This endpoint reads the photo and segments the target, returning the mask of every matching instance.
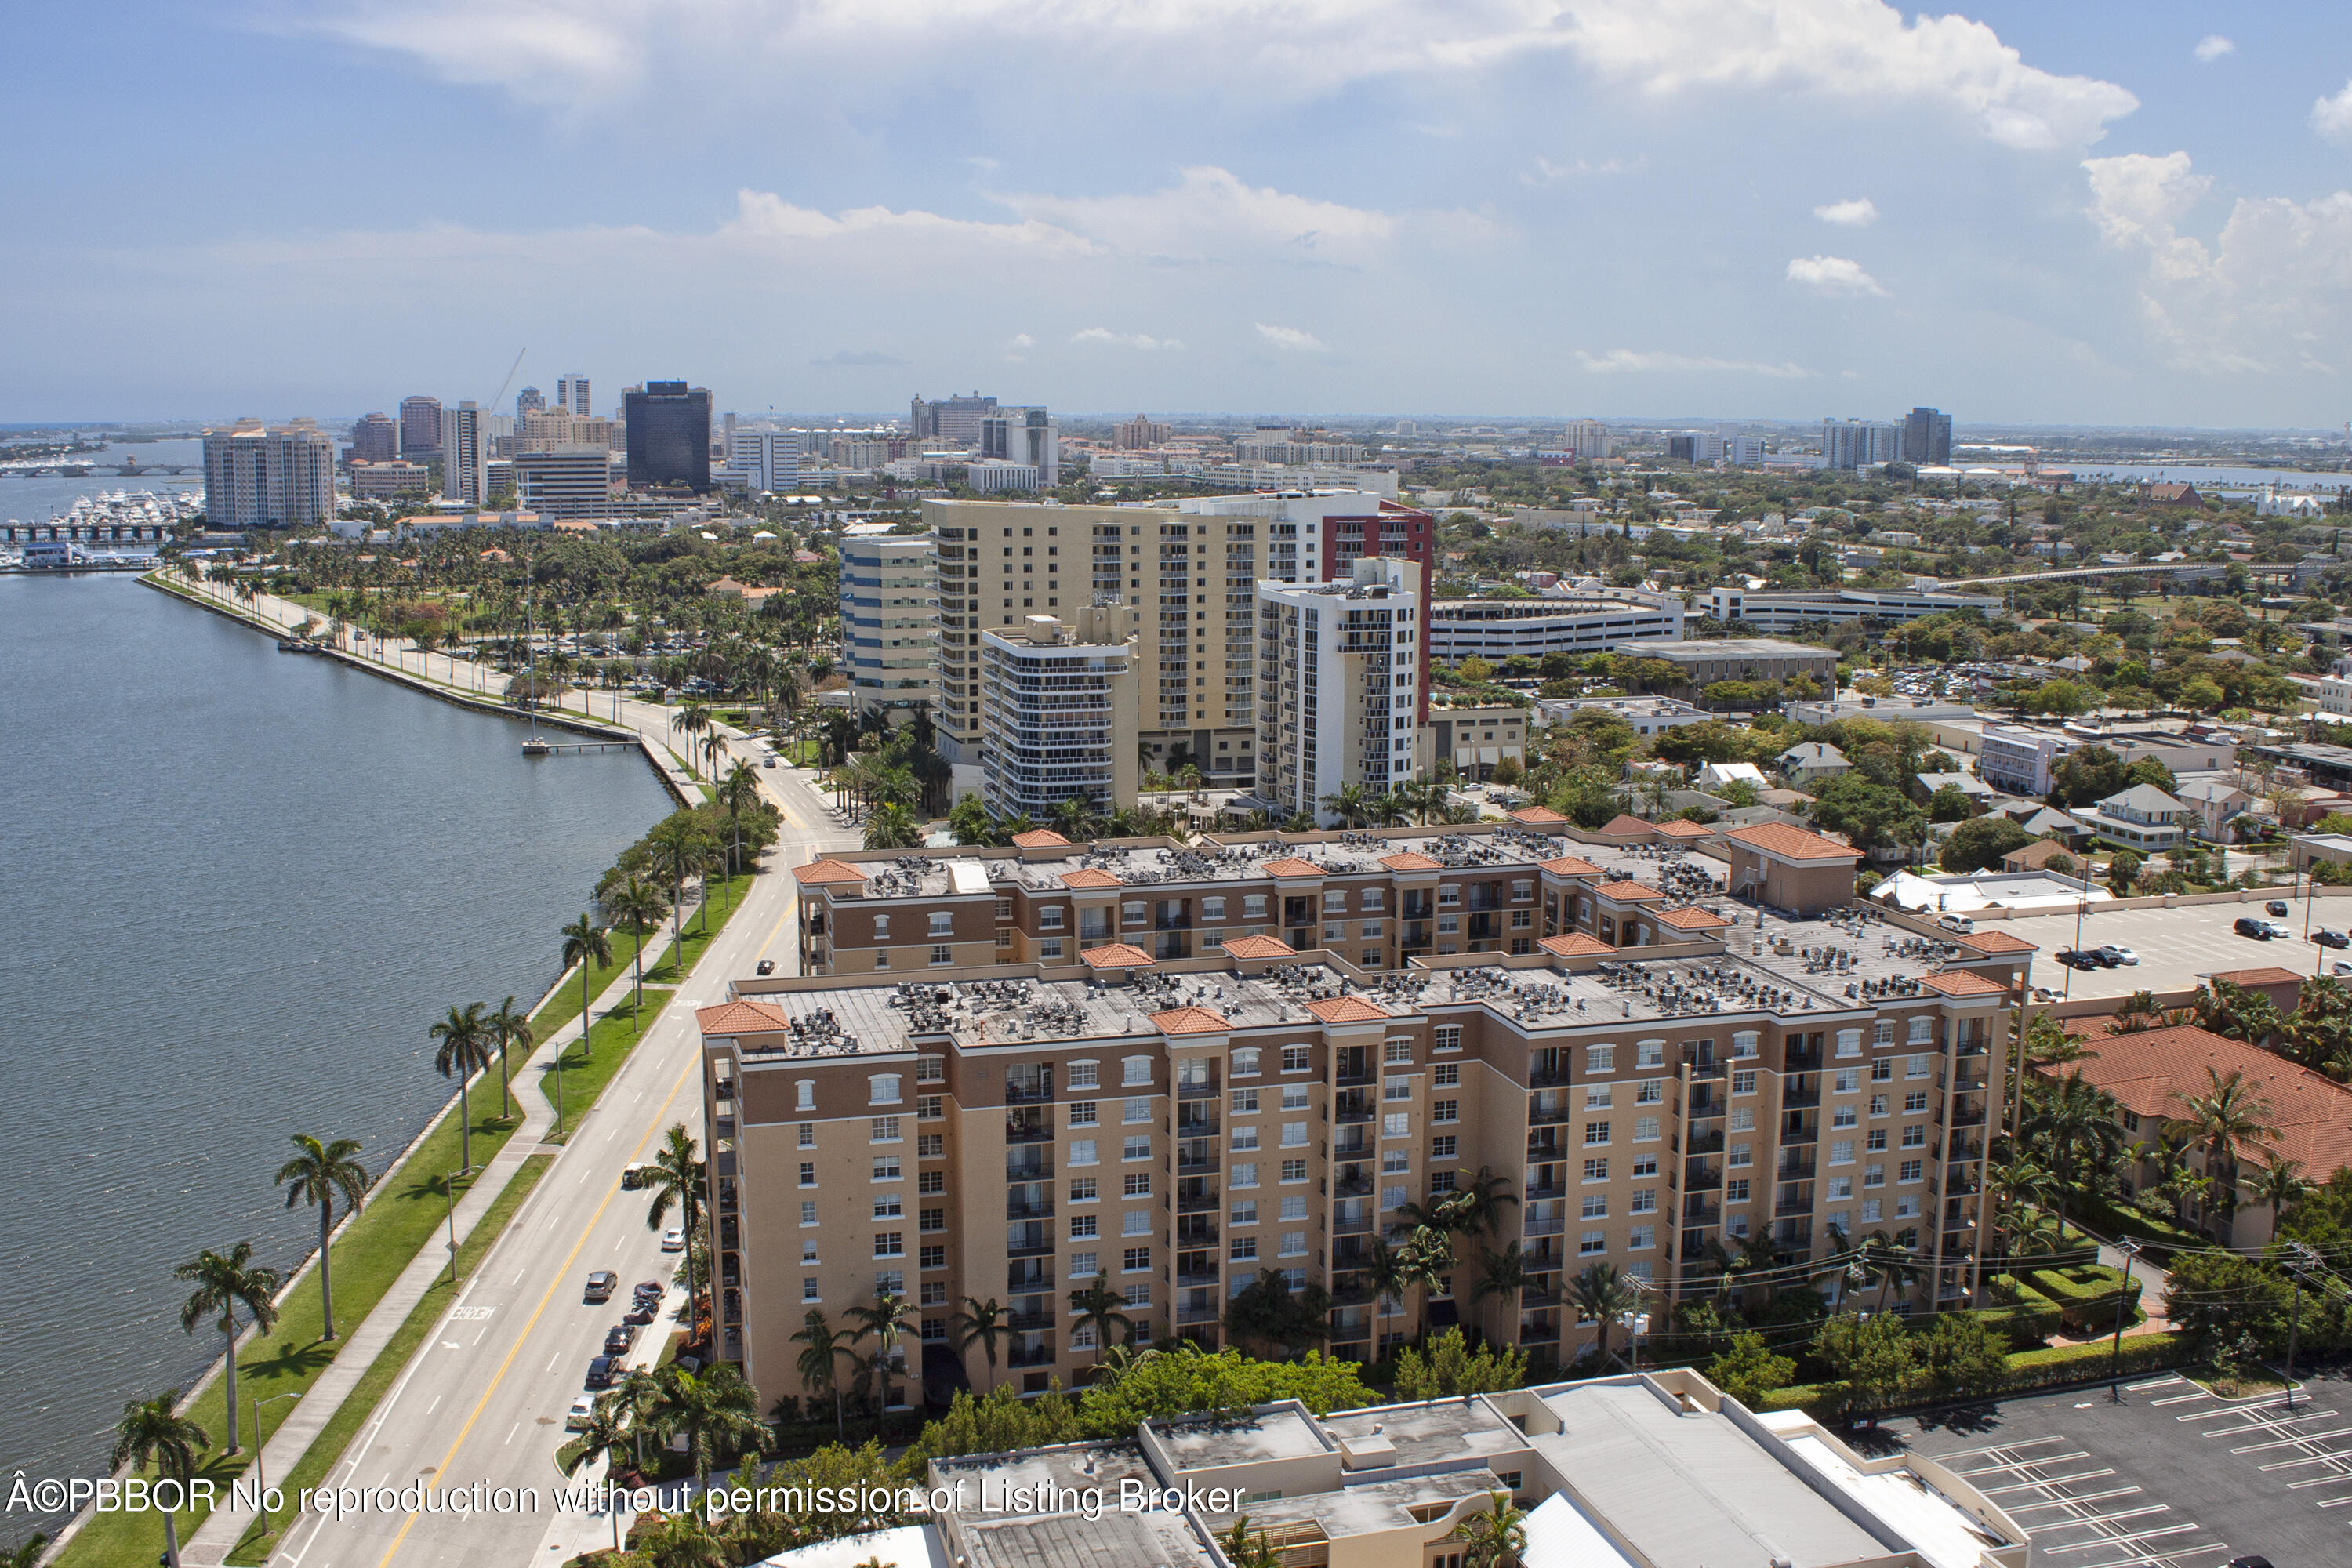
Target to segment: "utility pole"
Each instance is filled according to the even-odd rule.
[[[2116,1243],[2116,1248],[2123,1256],[2124,1288],[2118,1290],[2110,1370],[2112,1403],[2121,1404],[2120,1361],[2120,1342],[2127,1305],[2131,1299],[2127,1282],[2132,1279],[2131,1266],[2142,1245],[2136,1238],[2125,1237]]]
[[[2299,1335],[2300,1304],[2306,1271],[2321,1265],[2321,1260],[2314,1248],[2302,1242],[2287,1243],[2288,1267],[2294,1281],[2294,1300],[2285,1367],[2284,1409],[2292,1412],[2294,1392],[2294,1363]]]

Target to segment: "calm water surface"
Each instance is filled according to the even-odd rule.
[[[518,725],[444,704],[321,658],[278,654],[269,640],[126,578],[0,578],[0,1125],[11,1169],[8,1219],[0,1225],[0,1473],[97,1475],[123,1403],[187,1383],[216,1353],[216,1333],[183,1334],[172,1268],[202,1248],[252,1238],[260,1262],[289,1269],[316,1235],[313,1211],[288,1212],[269,1182],[296,1131],[361,1139],[372,1172],[395,1155],[450,1091],[432,1068],[426,1028],[452,1003],[539,995],[558,973],[559,927],[579,914],[596,876],[668,807],[662,787],[635,754],[522,759]],[[0,1543],[25,1533],[22,1516],[0,1520]]]

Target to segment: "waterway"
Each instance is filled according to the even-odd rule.
[[[0,1471],[61,1478],[101,1473],[111,1426],[127,1400],[187,1384],[219,1351],[217,1332],[182,1333],[173,1268],[200,1250],[251,1238],[260,1262],[290,1270],[315,1237],[315,1213],[287,1210],[270,1180],[297,1132],[359,1139],[372,1172],[397,1155],[453,1088],[433,1069],[427,1028],[451,1004],[537,996],[558,974],[559,927],[582,912],[596,876],[669,807],[663,789],[635,753],[523,759],[520,726],[432,700],[329,659],[278,654],[270,639],[123,577],[0,577],[0,972],[8,981],[0,1048],[13,1220],[1,1227]],[[0,1543],[29,1527],[20,1515],[0,1523]]]
[[[188,470],[176,476],[163,473],[126,476],[106,472],[79,477],[44,476],[31,479],[0,474],[0,517],[28,522],[39,521],[64,511],[78,496],[146,490],[165,496],[178,491],[203,493],[202,439],[188,438],[109,446],[96,454],[76,454],[79,458],[115,465],[131,457],[142,465],[179,464]]]
[[[2201,490],[2249,491],[2275,485],[2283,490],[2315,491],[2331,500],[2341,488],[2352,487],[2352,471],[2317,471],[2184,464],[2171,465],[2068,462],[2061,458],[2046,458],[2051,466],[2066,468],[2080,479],[2127,483],[2189,482]]]

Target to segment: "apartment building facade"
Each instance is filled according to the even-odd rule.
[[[1032,616],[1023,626],[982,633],[983,797],[992,815],[1045,820],[1067,798],[1085,798],[1104,813],[1134,797],[1138,783],[1137,713],[1139,694],[1135,611],[1099,605],[1076,611],[1068,623],[1050,616]]]
[[[1927,949],[1906,932],[1732,910],[1719,863],[1616,846],[1577,846],[1516,825],[1487,833],[1335,834],[1185,847],[1141,840],[1077,856],[1053,836],[929,865],[844,856],[800,868],[810,978],[739,982],[729,1002],[701,1014],[726,1349],[769,1397],[798,1392],[790,1337],[811,1308],[835,1315],[887,1288],[917,1300],[928,1353],[945,1356],[946,1319],[969,1297],[1005,1303],[1015,1334],[999,1375],[1024,1390],[1074,1382],[1102,1349],[1072,1318],[1067,1297],[1106,1279],[1146,1338],[1173,1332],[1217,1345],[1226,1302],[1267,1268],[1330,1291],[1333,1349],[1369,1359],[1431,1321],[1461,1321],[1562,1365],[1594,1338],[1564,1294],[1579,1268],[1612,1261],[1664,1295],[1712,1287],[1711,1249],[1766,1237],[1796,1258],[1824,1258],[1876,1231],[1913,1248],[1925,1271],[1914,1307],[1964,1303],[1974,1289],[1989,1078],[2031,950],[2003,934]],[[1367,1273],[1373,1240],[1408,1235],[1400,1210],[1469,1184],[1486,1171],[1511,1198],[1486,1236],[1461,1237],[1441,1285],[1376,1300]],[[1421,934],[1405,969],[1380,970],[1406,929]],[[1489,1262],[1517,1242],[1519,1278]],[[965,1370],[977,1386],[992,1374],[975,1348]],[[1429,942],[1440,921],[1454,928],[1443,955]]]
[[[1365,557],[1356,560],[1346,581],[1319,584],[1260,583],[1257,587],[1260,659],[1258,767],[1255,795],[1285,818],[1302,814],[1323,823],[1334,816],[1325,801],[1349,785],[1376,795],[1420,775],[1417,716],[1421,708],[1422,574],[1419,566],[1402,558]]]
[[[845,528],[840,544],[839,606],[845,668],[855,710],[927,708],[932,701],[932,668],[937,641],[937,612],[934,600],[935,542],[926,535],[896,535],[887,524],[860,524]]]
[[[206,515],[215,528],[289,528],[331,522],[338,515],[335,484],[335,448],[332,439],[310,418],[297,418],[283,426],[271,426],[252,419],[241,420],[229,430],[207,430],[203,437]]]

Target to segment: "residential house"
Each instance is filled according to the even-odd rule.
[[[1971,814],[1980,814],[1999,800],[1999,792],[1972,774],[1965,773],[1915,773],[1906,783],[1908,793],[1922,804],[1931,803],[1940,790],[1946,787],[1957,788],[1969,801]]]
[[[2191,814],[2183,819],[2198,837],[2212,843],[2227,843],[2231,837],[2227,825],[2251,805],[2253,797],[2222,777],[2180,781],[2170,794]]]
[[[1776,758],[1776,765],[1793,786],[1802,789],[1810,789],[1849,772],[1853,766],[1837,747],[1822,742],[1807,742],[1791,747]]]
[[[2092,806],[2074,808],[2072,815],[2095,837],[2140,853],[2167,849],[2180,842],[2185,835],[2183,819],[2194,816],[2180,802],[2163,791],[2143,783],[2100,800]]]
[[[1770,787],[1770,781],[1755,764],[1747,763],[1719,763],[1708,762],[1699,768],[1696,780],[1698,789],[1710,793],[1717,792],[1722,786],[1743,780],[1760,792]]]
[[[2003,856],[2002,869],[2007,872],[2049,871],[2054,874],[2079,875],[2084,862],[2080,853],[2060,839],[2045,838],[2035,840]],[[2066,857],[2068,866],[2053,868],[2051,865],[2053,858]]]

